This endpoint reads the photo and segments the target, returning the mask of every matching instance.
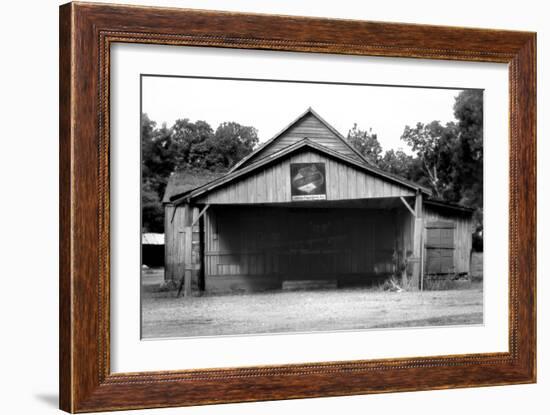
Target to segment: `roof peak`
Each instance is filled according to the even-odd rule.
[[[271,138],[260,145],[260,146],[247,156],[242,159],[231,168],[230,172],[240,169],[244,165],[252,158],[261,152],[303,119],[305,117],[310,114],[314,117],[339,140],[353,153],[355,154],[357,158],[368,165],[373,166],[373,163],[369,160],[348,142],[346,138],[342,134],[315,111],[312,106],[308,106],[306,110],[297,117]]]

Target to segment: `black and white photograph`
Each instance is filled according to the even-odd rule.
[[[298,80],[221,78],[186,75],[141,74],[141,339],[297,333],[476,325],[484,324],[483,303],[483,90],[427,86],[360,84]]]

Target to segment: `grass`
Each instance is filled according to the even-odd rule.
[[[149,338],[226,335],[368,329],[398,327],[411,327],[479,324],[483,323],[482,284],[472,284],[468,289],[397,293],[364,288],[315,291],[282,291],[248,294],[176,298],[174,291],[158,292],[158,286],[163,276],[154,270],[144,273],[142,296],[142,336]]]

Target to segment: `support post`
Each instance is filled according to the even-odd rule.
[[[198,215],[193,214],[193,222],[191,225],[191,226],[195,226],[199,220],[205,213],[210,206],[210,204],[206,204],[204,208],[198,213]]]
[[[184,244],[185,253],[184,251],[184,291],[184,297],[187,297],[191,295],[192,265],[192,227],[186,225],[185,229]]]
[[[414,259],[413,268],[413,274],[411,283],[412,289],[423,289],[423,274],[423,243],[422,239],[423,231],[423,200],[421,191],[417,191],[415,199],[415,217],[414,222],[413,245],[413,255]]]
[[[179,297],[182,291],[185,297],[190,296],[191,294],[192,266],[193,268],[192,259],[192,225],[191,227],[192,219],[192,210],[190,204],[185,204],[183,207],[184,210],[183,215],[183,238],[182,245],[183,253],[182,257],[183,261],[183,274],[181,278],[177,295]]]

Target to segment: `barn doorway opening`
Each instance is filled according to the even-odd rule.
[[[309,207],[271,206],[212,206],[205,215],[204,244],[204,266],[205,286],[207,291],[218,291],[280,289],[286,286],[296,286],[295,281],[305,281],[308,286],[314,283],[321,287],[343,287],[375,284],[382,281],[395,272],[396,255],[402,255],[410,243],[409,214],[396,201],[396,209],[383,209],[359,207],[338,207],[330,206],[313,208]]]

